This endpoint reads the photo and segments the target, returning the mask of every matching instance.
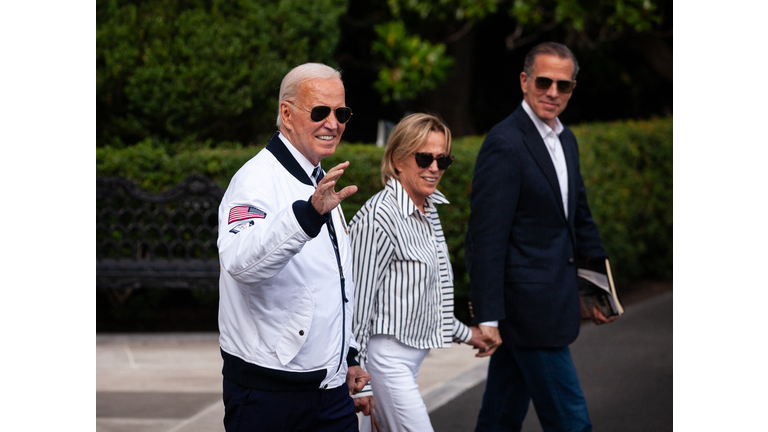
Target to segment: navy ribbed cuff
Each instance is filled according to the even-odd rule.
[[[322,226],[330,220],[330,214],[322,215],[318,212],[311,203],[311,196],[307,201],[298,200],[293,203],[292,208],[300,225],[307,235],[312,237],[316,237],[322,228]]]

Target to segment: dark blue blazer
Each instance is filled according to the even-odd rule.
[[[577,284],[577,259],[604,256],[605,252],[595,223],[588,207],[585,188],[580,171],[577,141],[568,127],[560,135],[568,170],[568,217],[565,216],[558,179],[551,158],[535,125],[520,105],[511,115],[491,129],[478,154],[472,186],[471,213],[465,245],[465,259],[471,282],[471,298],[474,324],[498,319],[502,340],[522,346],[539,347],[561,347],[572,343],[578,335],[581,320]]]

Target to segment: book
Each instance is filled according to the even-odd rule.
[[[577,272],[579,293],[582,318],[586,319],[591,318],[593,307],[597,307],[602,312],[605,317],[618,316],[623,314],[624,310],[619,300],[614,283],[609,257],[595,257],[579,261],[579,267]]]

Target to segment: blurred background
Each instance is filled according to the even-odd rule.
[[[97,146],[129,146],[148,139],[170,145],[180,143],[222,143],[261,144],[273,133],[280,80],[292,67],[305,62],[322,62],[341,69],[347,90],[347,103],[356,114],[343,136],[349,142],[374,143],[379,119],[396,122],[407,112],[426,111],[439,113],[457,136],[483,134],[512,111],[522,99],[519,81],[524,55],[537,43],[556,40],[571,47],[581,65],[577,93],[561,119],[567,124],[672,115],[672,0],[333,0],[267,2],[252,0],[217,1],[213,0],[98,0],[96,10]]]
[[[632,295],[635,287],[672,279],[672,0],[330,0],[237,1],[96,0],[96,171],[97,179],[125,178],[149,196],[167,194],[192,174],[199,174],[223,190],[238,168],[263,147],[274,130],[280,80],[292,67],[307,62],[322,62],[341,70],[354,116],[344,132],[343,144],[325,166],[349,159],[353,167],[343,181],[360,186],[360,191],[343,204],[347,221],[371,195],[381,189],[378,177],[382,143],[388,129],[408,112],[429,112],[441,116],[454,133],[456,162],[439,186],[452,203],[441,211],[456,277],[456,315],[467,322],[468,281],[462,260],[474,159],[487,131],[511,113],[522,100],[519,79],[525,54],[537,43],[554,40],[570,46],[579,61],[578,86],[561,120],[575,131],[580,145],[582,168],[590,203],[616,272],[621,294]],[[148,331],[216,331],[218,293],[216,281],[182,269],[216,266],[215,222],[193,221],[185,204],[167,202],[148,211],[133,194],[117,204],[107,188],[97,188],[97,332]],[[156,279],[138,277],[154,265],[155,272],[173,267],[179,279],[198,281],[169,288]],[[161,211],[167,220],[148,220]],[[122,276],[105,270],[123,269]],[[121,277],[125,284],[110,284]],[[187,226],[173,231],[167,226]]]

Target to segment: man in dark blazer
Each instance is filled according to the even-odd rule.
[[[472,187],[471,213],[465,245],[466,262],[471,281],[471,305],[474,323],[479,323],[490,349],[478,356],[491,355],[487,383],[476,431],[519,431],[532,399],[543,431],[592,431],[586,404],[568,347],[578,336],[581,319],[577,282],[577,263],[579,259],[606,255],[595,223],[591,215],[580,170],[577,143],[571,131],[560,123],[558,116],[565,109],[575,87],[578,64],[572,52],[562,44],[544,43],[533,48],[526,58],[520,81],[525,99],[518,108],[489,132],[478,155]],[[612,322],[598,312],[593,320],[597,323]]]

